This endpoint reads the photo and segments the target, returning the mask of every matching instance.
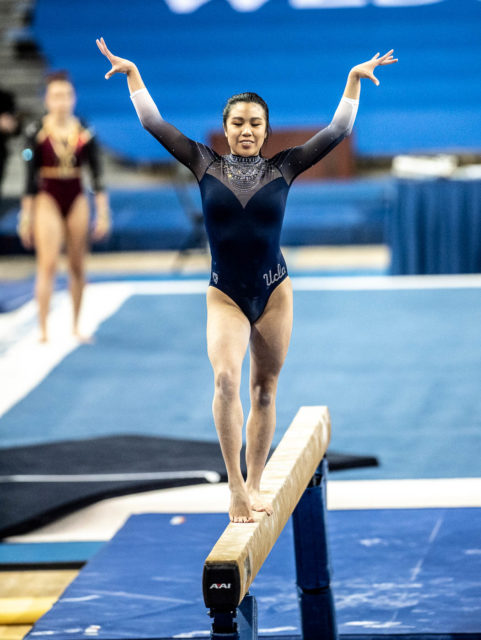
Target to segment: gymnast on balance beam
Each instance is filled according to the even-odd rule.
[[[392,50],[382,56],[378,53],[370,60],[351,68],[344,93],[330,124],[302,145],[282,151],[268,160],[260,152],[270,132],[268,105],[255,93],[240,93],[229,98],[223,112],[223,127],[230,149],[230,154],[221,156],[207,146],[189,139],[162,118],[134,63],[111,53],[102,37],[96,44],[112,65],[106,79],[117,73],[126,74],[131,98],[143,127],[150,133],[179,161],[191,170],[199,183],[206,229],[212,257],[211,277],[207,293],[207,346],[215,381],[213,415],[227,472],[231,496],[229,515],[232,522],[253,522],[252,510],[272,513],[272,507],[263,499],[260,489],[261,478],[275,430],[275,398],[279,374],[288,350],[292,326],[292,288],[280,246],[280,237],[287,195],[292,182],[296,177],[321,159],[351,132],[358,106],[361,78],[367,78],[380,85],[374,74],[375,67],[395,63]],[[240,466],[240,454],[242,443],[243,413],[240,397],[241,366],[249,344],[251,357],[250,386],[251,407],[246,426],[246,455],[247,477],[244,482]]]

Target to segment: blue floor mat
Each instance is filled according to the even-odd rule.
[[[7,313],[16,309],[29,301],[33,298],[34,288],[33,278],[23,279],[25,280],[4,281],[0,281],[0,313]]]
[[[481,373],[481,297],[478,289],[426,290],[401,291],[295,291],[295,320],[290,350],[280,378],[277,403],[277,443],[300,405],[327,404],[331,409],[333,428],[332,448],[346,453],[376,455],[382,464],[379,468],[342,471],[342,478],[405,478],[476,477],[480,475],[481,425],[481,395],[478,390]],[[0,419],[0,441],[4,447],[113,434],[134,434],[209,440],[217,438],[211,415],[212,375],[205,348],[205,298],[201,295],[134,295],[99,328],[95,346],[80,346],[66,358],[35,388]],[[247,361],[243,371],[242,400],[248,406]]]
[[[377,636],[403,638],[426,638],[451,637],[455,634],[481,634],[481,552],[479,541],[481,526],[481,509],[440,509],[402,510],[333,511],[329,513],[329,533],[334,574],[333,587],[340,633],[362,638]],[[171,515],[147,514],[131,517],[123,528],[88,564],[65,592],[58,603],[37,623],[27,639],[50,637],[61,640],[95,637],[100,640],[187,637],[206,637],[210,625],[202,598],[201,579],[203,562],[226,525],[226,516],[222,514],[188,514],[182,524],[172,524]],[[259,628],[262,635],[296,635],[300,633],[295,586],[292,529],[288,523],[251,588],[259,603]]]

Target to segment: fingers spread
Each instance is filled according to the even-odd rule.
[[[96,40],[97,45],[102,53],[109,59],[113,58],[113,54],[111,53],[106,45],[105,41],[102,36],[101,38]]]
[[[108,48],[103,38],[101,38],[101,40],[105,48],[106,54],[109,58],[113,56],[113,55]]]
[[[107,56],[105,44],[103,44],[101,40],[97,39],[96,42],[97,45],[99,49],[103,55]]]
[[[398,60],[397,58],[395,59],[391,57],[386,60],[385,60],[380,64],[385,65],[392,64],[397,62]]]
[[[382,64],[385,60],[393,58],[392,57],[393,49],[392,49],[389,51],[380,58],[379,57],[379,62]]]

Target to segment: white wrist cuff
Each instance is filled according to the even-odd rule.
[[[137,95],[142,92],[147,92],[147,88],[145,87],[144,87],[140,89],[135,91],[131,94],[130,93],[130,98],[132,99]]]
[[[357,100],[345,97],[341,97],[343,98],[341,100],[353,105],[359,105],[359,100]]]

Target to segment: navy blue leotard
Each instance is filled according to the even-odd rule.
[[[212,261],[210,285],[222,291],[238,305],[252,324],[259,319],[273,290],[287,277],[287,268],[280,247],[280,237],[288,191],[295,177],[321,159],[351,131],[357,108],[357,101],[343,98],[330,125],[319,132],[303,145],[282,151],[269,159],[259,156],[244,157],[231,154],[221,156],[208,146],[189,139],[162,118],[147,90],[142,89],[133,93],[131,97],[142,124],[170,153],[193,172],[200,186],[205,224],[210,246]]]

